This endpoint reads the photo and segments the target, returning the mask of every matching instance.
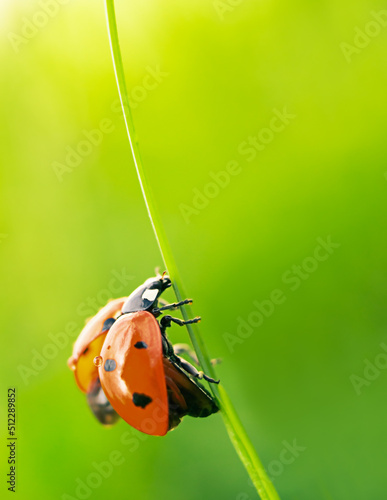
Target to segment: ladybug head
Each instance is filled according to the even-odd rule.
[[[122,309],[122,313],[126,313],[147,310],[153,307],[157,302],[157,300],[164,291],[171,286],[171,280],[164,272],[163,275],[159,275],[148,279],[129,296]]]
[[[145,282],[142,286],[146,289],[151,291],[152,290],[157,290],[159,291],[158,296],[160,296],[165,290],[171,286],[171,281],[169,277],[169,275],[168,277],[164,271],[163,275],[159,275],[155,277],[150,278],[147,280]]]
[[[171,286],[171,280],[167,274],[166,275],[166,271],[164,271],[162,275],[159,278],[160,283],[161,281],[162,287],[162,291],[163,291]]]

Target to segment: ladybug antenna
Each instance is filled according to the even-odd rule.
[[[161,279],[165,279],[164,278],[167,273],[167,271],[164,271],[161,277]]]

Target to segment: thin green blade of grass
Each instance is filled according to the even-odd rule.
[[[154,198],[144,170],[129,101],[119,42],[115,12],[114,0],[105,0],[107,25],[113,64],[130,147],[145,203],[163,261],[172,281],[175,294],[178,301],[182,300],[185,296],[183,285],[164,227],[160,219],[154,202]],[[230,439],[249,475],[259,495],[262,500],[279,500],[279,496],[268,476],[242,424],[224,387],[211,384],[210,387],[220,407],[224,423]],[[216,374],[197,325],[186,325],[191,341],[196,352],[202,368],[207,374],[216,379]],[[190,306],[182,306],[182,316],[186,320],[193,316]]]

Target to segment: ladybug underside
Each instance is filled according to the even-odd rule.
[[[169,416],[169,430],[175,428],[180,422],[182,417],[187,416],[203,418],[217,412],[218,408],[212,398],[202,386],[197,382],[188,377],[179,367],[166,358],[163,361],[166,376]]]

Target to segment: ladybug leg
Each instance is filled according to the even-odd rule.
[[[201,371],[199,371],[191,364],[189,362],[178,356],[176,356],[178,363],[183,369],[194,377],[200,379],[204,379],[209,382],[212,383],[219,384],[219,380],[217,381],[210,377],[205,374]]]
[[[178,355],[181,354],[186,354],[194,363],[198,365],[200,364],[196,354],[193,349],[192,350],[188,344],[182,344],[184,343],[180,344],[176,344],[173,346],[174,352],[174,354]],[[211,360],[211,364],[214,365],[221,363],[222,360],[220,358],[216,358]]]
[[[162,332],[162,336],[161,334],[162,340],[163,354],[167,357],[171,357],[174,353],[173,347],[169,340],[168,339],[165,333]]]
[[[187,344],[179,343],[181,344],[177,344],[173,345],[174,354],[177,355],[182,354],[186,354],[195,364],[199,365],[199,361],[195,352],[191,349],[189,345]]]
[[[162,317],[160,321],[160,325],[162,333],[165,333],[166,329],[170,327],[172,322],[178,324],[179,326],[183,326],[187,324],[191,324],[195,323],[200,322],[201,318],[200,317],[196,317],[196,318],[190,320],[184,321],[178,318],[175,318],[169,315],[165,315],[167,316]]]
[[[183,305],[190,304],[194,301],[191,299],[186,299],[177,303],[169,304],[164,301],[161,302],[160,298],[159,300],[162,304],[163,302],[163,306],[154,308],[152,311],[153,315],[155,312],[156,314],[160,312],[161,311],[172,309],[175,309]]]

